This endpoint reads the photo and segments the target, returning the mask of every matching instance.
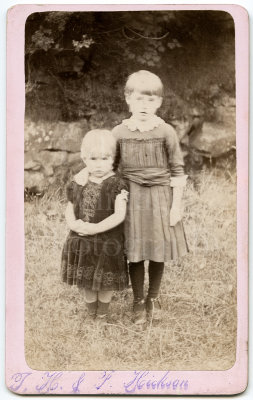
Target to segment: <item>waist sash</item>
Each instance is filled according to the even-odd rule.
[[[166,186],[170,185],[170,173],[169,173],[168,169],[163,168],[149,167],[144,167],[140,168],[136,167],[128,167],[124,168],[123,166],[122,171],[122,173],[123,177],[131,181],[144,186],[153,186],[155,185]]]

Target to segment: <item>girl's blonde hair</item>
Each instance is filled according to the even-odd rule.
[[[129,76],[126,83],[125,88],[125,96],[129,96],[132,92],[137,91],[138,91],[143,94],[154,95],[161,97],[163,96],[163,85],[161,79],[156,75],[155,74],[145,70],[141,70],[139,71],[134,73]]]
[[[96,155],[110,156],[115,157],[116,149],[116,141],[111,131],[103,129],[95,129],[86,133],[82,141],[81,148],[81,158],[84,159],[91,156]]]

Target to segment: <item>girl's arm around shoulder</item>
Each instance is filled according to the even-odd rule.
[[[88,171],[86,167],[85,167],[74,176],[74,180],[78,185],[85,186],[87,184],[88,180]]]
[[[111,132],[112,132],[115,138],[117,139],[118,131],[119,133],[120,129],[121,124],[120,124],[118,125],[117,125],[113,128]]]
[[[114,137],[116,140],[117,141],[123,137],[124,137],[124,127],[122,123],[116,126],[112,129],[112,133]]]

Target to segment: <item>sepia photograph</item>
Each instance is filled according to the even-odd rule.
[[[25,24],[24,216],[25,232],[25,358],[28,366],[35,370],[143,370],[220,371],[232,368],[236,360],[237,326],[237,210],[236,203],[237,180],[235,31],[234,20],[228,12],[217,10],[151,10],[147,11],[51,11],[30,13]]]

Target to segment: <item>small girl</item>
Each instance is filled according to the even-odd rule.
[[[84,185],[72,181],[67,188],[67,194],[68,202],[65,215],[68,226],[71,230],[66,240],[62,254],[61,272],[62,280],[70,285],[76,285],[84,290],[86,298],[86,303],[89,315],[105,321],[112,296],[114,290],[122,290],[128,286],[127,262],[123,247],[124,241],[124,221],[126,213],[128,186],[113,170],[116,147],[116,142],[111,132],[106,130],[92,130],[85,135],[81,147],[81,157],[86,165],[88,176]]]
[[[126,249],[129,262],[129,272],[134,298],[133,308],[134,314],[134,323],[139,324],[145,323],[145,308],[149,319],[159,319],[161,306],[159,300],[160,285],[164,270],[164,263],[177,258],[186,254],[188,250],[181,218],[181,199],[187,176],[184,173],[184,163],[177,135],[174,128],[155,115],[162,103],[163,86],[159,77],[149,71],[141,70],[129,76],[125,88],[125,98],[132,116],[117,126],[112,131],[117,141],[117,162],[124,178],[128,180],[130,194],[125,225]],[[146,300],[144,294],[144,260],[149,260],[149,285]],[[86,181],[85,169],[74,178],[78,181]]]

